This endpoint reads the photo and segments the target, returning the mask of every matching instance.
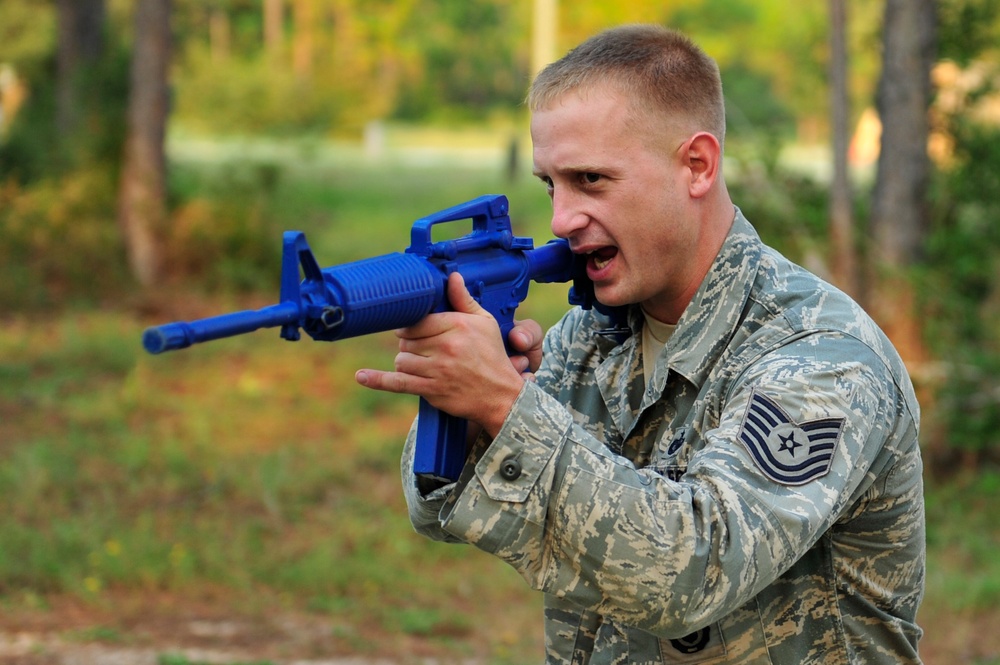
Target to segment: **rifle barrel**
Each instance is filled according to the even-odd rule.
[[[298,322],[300,315],[299,303],[286,302],[256,310],[248,310],[230,313],[188,322],[176,322],[149,328],[144,332],[142,340],[144,348],[152,354],[189,347],[193,344],[247,333],[262,328],[275,327]]]

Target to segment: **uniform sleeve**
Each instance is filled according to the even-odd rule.
[[[462,538],[443,529],[440,516],[455,499],[460,490],[455,489],[466,486],[478,466],[477,462],[489,447],[491,442],[484,434],[472,446],[469,459],[458,481],[435,487],[429,487],[418,478],[413,471],[417,421],[414,421],[408,433],[403,450],[400,469],[403,490],[411,523],[416,532],[433,540],[447,542],[465,542]],[[543,343],[543,364],[537,373],[538,381],[542,384],[553,381],[555,376],[562,375],[562,366],[558,360],[566,355],[559,350],[563,341],[572,337],[573,320],[579,318],[579,312],[571,312],[547,333]]]
[[[503,428],[440,514],[444,531],[510,563],[533,587],[662,637],[680,637],[739,608],[801,558],[875,478],[876,466],[889,464],[883,451],[891,440],[914,434],[912,423],[905,424],[897,389],[878,357],[859,341],[823,332],[792,341],[750,365],[719,399],[717,426],[700,432],[704,445],[690,460],[687,473],[675,482],[649,469],[638,469],[578,426],[567,407],[535,385],[524,388]]]
[[[400,468],[403,491],[411,524],[417,533],[435,541],[458,543],[465,542],[442,528],[440,514],[448,503],[454,501],[456,487],[465,485],[476,461],[490,444],[489,438],[483,435],[471,445],[469,459],[474,461],[467,463],[458,481],[448,483],[422,479],[414,473],[414,454],[416,438],[417,420],[413,421],[404,444]]]
[[[416,420],[410,429],[404,445],[401,463],[401,476],[404,496],[407,506],[411,524],[416,532],[433,540],[444,541],[457,540],[441,529],[438,515],[443,504],[455,483],[433,488],[422,486],[418,478],[413,472],[413,454],[416,432]]]

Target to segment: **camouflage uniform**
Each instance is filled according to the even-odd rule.
[[[641,312],[632,308],[625,341],[604,329],[609,321],[593,311],[572,310],[547,335],[537,384],[526,384],[496,440],[476,442],[459,482],[422,494],[404,453],[404,484],[414,528],[434,539],[469,543],[506,561],[534,588],[545,592],[546,655],[548,663],[824,663],[918,663],[915,617],[923,589],[925,551],[918,406],[903,363],[879,329],[850,299],[765,246],[739,210],[724,246],[660,356],[648,385],[641,372]]]

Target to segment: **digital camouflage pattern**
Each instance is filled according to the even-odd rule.
[[[404,453],[404,485],[414,528],[431,538],[471,544],[506,561],[545,596],[546,659],[550,663],[628,664],[657,663],[916,663],[920,630],[914,621],[923,590],[925,553],[918,406],[904,365],[878,327],[849,298],[766,247],[739,211],[725,245],[659,358],[648,386],[642,374],[640,311],[630,311],[626,340],[607,331],[608,320],[592,311],[572,310],[546,336],[544,360],[535,384],[527,383],[497,439],[477,441],[459,482],[422,495]]]

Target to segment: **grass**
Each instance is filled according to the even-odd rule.
[[[355,365],[384,363],[393,354],[393,340],[378,336],[332,344],[303,341],[290,345],[265,332],[153,358],[142,354],[137,343],[142,324],[125,314],[92,312],[63,316],[36,330],[27,319],[9,319],[0,333],[0,443],[0,544],[0,590],[8,607],[17,607],[52,594],[69,594],[99,605],[126,589],[198,597],[208,589],[224,596],[236,612],[267,612],[276,603],[329,617],[336,623],[334,641],[344,653],[368,653],[414,639],[454,653],[469,653],[474,639],[487,639],[480,653],[514,655],[512,662],[537,656],[538,629],[513,624],[501,632],[481,630],[500,621],[495,608],[502,608],[532,625],[539,603],[516,575],[494,560],[464,548],[425,542],[410,531],[398,487],[397,452],[416,405],[409,398],[359,390],[350,379]],[[1000,605],[1000,530],[991,509],[1000,497],[1000,476],[986,473],[974,479],[928,488],[929,588],[924,608],[929,640],[946,639],[933,626],[968,624]],[[373,633],[397,637],[373,643]]]
[[[152,313],[127,307],[70,309],[52,315],[6,314],[0,327],[0,513],[0,603],[8,612],[45,611],[56,598],[70,597],[87,606],[113,611],[123,594],[176,597],[193,607],[210,601],[237,615],[265,615],[281,609],[329,618],[328,650],[345,654],[447,654],[498,663],[536,661],[540,653],[540,601],[508,567],[471,549],[428,542],[411,533],[398,484],[398,449],[416,409],[415,399],[362,390],[352,382],[356,367],[390,365],[396,346],[390,333],[329,344],[306,340],[288,345],[269,330],[151,358],[138,343],[145,325],[263,305],[277,297],[277,263],[272,288],[248,292],[187,285],[156,301]],[[547,239],[547,201],[540,186],[525,175],[508,183],[500,160],[456,169],[432,162],[415,169],[403,159],[368,164],[360,153],[329,156],[313,146],[291,164],[268,152],[224,170],[207,158],[176,164],[174,189],[186,199],[230,197],[258,212],[279,245],[281,229],[305,230],[323,266],[405,248],[413,219],[486,192],[509,193],[517,234]],[[1000,644],[969,654],[968,645],[997,619],[1000,602],[1000,527],[990,511],[1000,497],[1000,475],[984,473],[972,479],[928,488],[929,572],[925,610],[929,662],[997,662]],[[519,313],[550,324],[565,306],[565,285],[536,285]],[[107,621],[75,632],[76,638],[125,640],[122,626]],[[188,663],[184,656],[163,655],[161,663]],[[964,647],[963,661],[949,659]]]
[[[426,542],[411,531],[399,488],[399,449],[416,409],[416,399],[362,390],[352,381],[355,368],[390,366],[396,345],[390,333],[330,344],[305,340],[288,345],[271,330],[151,358],[138,343],[145,325],[258,306],[277,297],[278,264],[274,263],[274,292],[182,285],[173,296],[156,297],[152,315],[133,314],[128,308],[64,310],[59,316],[7,315],[0,331],[0,507],[0,597],[9,609],[44,608],[48,598],[67,595],[97,606],[114,604],[122,593],[167,594],[195,599],[221,595],[234,613],[267,613],[277,606],[327,616],[335,626],[331,648],[346,653],[398,652],[414,640],[455,654],[538,653],[540,603],[512,570],[469,549]],[[306,169],[250,159],[230,169],[193,163],[175,171],[174,190],[181,199],[219,201],[261,216],[279,247],[281,229],[305,230],[322,265],[405,249],[412,220],[482,193],[509,191],[488,169],[472,169],[457,177],[436,165],[405,179],[403,166],[377,167],[346,163]],[[525,315],[540,316],[548,287],[552,305],[565,302],[566,286],[535,287]],[[522,182],[518,189],[543,212],[547,204],[542,187]],[[488,617],[489,607],[524,607],[527,611],[506,622]],[[516,233],[536,235],[538,224],[521,218]]]
[[[292,606],[325,614],[366,630],[361,636],[344,630],[343,649],[357,650],[373,630],[451,644],[470,634],[469,610],[481,601],[496,606],[523,599],[526,590],[517,575],[464,549],[422,542],[410,529],[398,485],[398,449],[417,405],[411,398],[364,392],[353,385],[353,368],[361,363],[384,364],[392,356],[392,339],[346,341],[336,345],[305,341],[290,345],[267,333],[165,356],[147,357],[139,349],[140,322],[118,314],[80,313],[51,323],[37,335],[27,320],[15,320],[0,333],[4,380],[0,382],[0,502],[0,591],[10,604],[48,594],[72,594],[96,604],[124,589],[198,595],[203,588],[224,588],[240,611],[264,611],[279,597]]]
[[[1000,529],[993,511],[1000,502],[1000,472],[988,470],[978,476],[961,479],[934,487],[927,496],[929,564],[928,585],[930,594],[942,601],[945,608],[958,612],[993,609],[1000,605],[1000,558],[996,555],[1000,547]]]

